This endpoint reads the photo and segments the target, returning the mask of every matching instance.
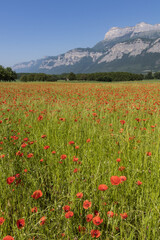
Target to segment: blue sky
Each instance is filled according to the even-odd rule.
[[[45,56],[55,56],[77,47],[92,47],[99,41],[103,40],[105,34],[111,27],[118,26],[118,27],[133,26],[142,21],[152,24],[160,23],[160,13],[159,15],[160,4],[160,0],[133,0],[135,1],[128,0],[1,0],[0,27],[0,65],[5,66],[12,66],[17,63],[41,58]]]

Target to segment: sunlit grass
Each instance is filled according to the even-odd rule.
[[[0,88],[0,173],[1,179],[0,190],[1,194],[0,203],[0,216],[6,220],[0,227],[0,239],[10,234],[15,240],[28,239],[52,239],[92,239],[91,230],[96,229],[100,232],[99,239],[140,239],[159,239],[160,215],[159,179],[160,173],[159,162],[160,146],[159,121],[160,83],[134,83],[109,83],[105,84],[93,83],[12,83],[1,83]],[[96,211],[103,221],[100,225],[95,225],[93,221],[87,222],[85,217],[91,213],[94,219]],[[112,185],[110,180],[111,176],[125,176],[127,180],[117,185]],[[75,214],[70,218],[65,217],[66,212],[62,208],[66,205],[70,206],[70,211]],[[30,196],[38,189],[44,194],[37,200]],[[25,225],[19,230],[16,222],[20,219],[25,219]],[[84,209],[83,202],[88,199],[92,205],[88,209]],[[104,184],[109,187],[106,191],[97,190],[100,184]],[[7,185],[7,178],[15,176],[13,183]],[[113,211],[114,217],[108,217],[107,211]],[[83,198],[77,198],[76,193],[83,193]],[[44,224],[40,224],[40,219],[45,216]],[[127,214],[125,219],[121,218],[123,213]],[[37,212],[30,211],[37,206]],[[61,156],[66,155],[65,159]],[[138,181],[142,183],[138,185]]]

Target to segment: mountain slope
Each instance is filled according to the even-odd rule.
[[[14,65],[13,68],[16,72],[41,72],[53,74],[60,74],[66,72],[84,73],[97,72],[122,71],[136,72],[139,73],[147,71],[160,71],[160,24],[153,25],[144,23],[142,22],[133,27],[120,28],[116,27],[111,28],[105,35],[104,40],[100,41],[92,48],[79,48],[71,50],[63,54],[57,56],[53,56],[47,57],[34,61],[26,62]]]

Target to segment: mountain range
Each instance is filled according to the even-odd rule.
[[[58,74],[71,72],[78,73],[106,72],[117,72],[115,71],[138,73],[144,73],[150,71],[156,72],[160,70],[160,24],[153,25],[142,22],[132,27],[127,27],[123,28],[115,27],[111,28],[105,35],[104,39],[91,48],[77,48],[69,51],[63,54],[56,56],[51,56],[45,57],[41,59],[16,64],[11,68],[18,73],[21,72],[29,72],[36,73],[41,72],[49,74]]]

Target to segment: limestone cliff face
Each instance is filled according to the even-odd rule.
[[[57,56],[53,56],[47,57],[40,59],[22,63],[14,65],[13,68],[16,72],[43,72],[53,74],[59,74],[65,72],[86,73],[92,72],[111,71],[120,71],[143,72],[149,70],[156,71],[160,71],[160,24],[153,25],[142,22],[132,27],[127,27],[123,28],[113,27],[105,34],[105,38],[94,46],[93,48],[79,48],[71,50],[63,54]]]

